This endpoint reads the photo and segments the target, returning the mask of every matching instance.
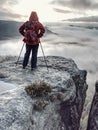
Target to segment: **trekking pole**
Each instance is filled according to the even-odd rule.
[[[41,42],[40,43],[40,44],[43,55],[46,66],[48,72],[49,74],[49,71],[46,59],[43,48]]]
[[[20,53],[16,62],[16,67],[17,65],[19,60],[23,49],[25,43],[23,43]]]

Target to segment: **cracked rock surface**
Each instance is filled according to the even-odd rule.
[[[26,69],[22,69],[21,60],[18,65],[17,67],[15,64],[16,57],[0,57],[0,66],[2,69],[1,76],[1,80],[15,85],[17,87],[16,88],[4,92],[0,94],[0,130],[79,130],[80,124],[80,120],[86,96],[86,92],[87,88],[86,79],[87,72],[84,70],[80,70],[72,59],[68,59],[61,57],[51,56],[47,56],[47,61],[49,72],[48,72],[44,61],[42,57],[38,57],[38,68],[32,72],[29,64]],[[44,82],[50,84],[52,88],[51,87],[51,92],[46,95],[32,98],[26,93],[25,88],[27,86],[33,83],[38,83],[40,82]]]

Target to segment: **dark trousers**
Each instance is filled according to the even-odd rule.
[[[35,68],[37,65],[37,56],[39,44],[35,45],[30,45],[26,44],[26,52],[24,56],[23,65],[23,67],[26,67],[28,63],[31,51],[32,51],[31,62],[31,68]]]

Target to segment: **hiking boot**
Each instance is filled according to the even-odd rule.
[[[23,70],[24,69],[27,67],[23,66]]]
[[[37,69],[37,67],[32,67],[31,70],[32,71]]]

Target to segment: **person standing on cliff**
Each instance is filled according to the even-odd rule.
[[[43,35],[45,33],[45,29],[43,25],[41,25],[43,24],[39,22],[39,19],[37,13],[34,11],[32,11],[30,17],[29,16],[29,21],[27,21],[20,26],[19,30],[20,34],[24,36],[24,39],[23,40],[26,44],[25,43],[26,47],[26,51],[24,55],[23,63],[22,66],[23,64],[23,69],[25,69],[27,65],[29,60],[30,54],[32,51],[31,62],[31,70],[35,69],[37,66],[37,57],[38,49],[40,41],[40,39]]]

